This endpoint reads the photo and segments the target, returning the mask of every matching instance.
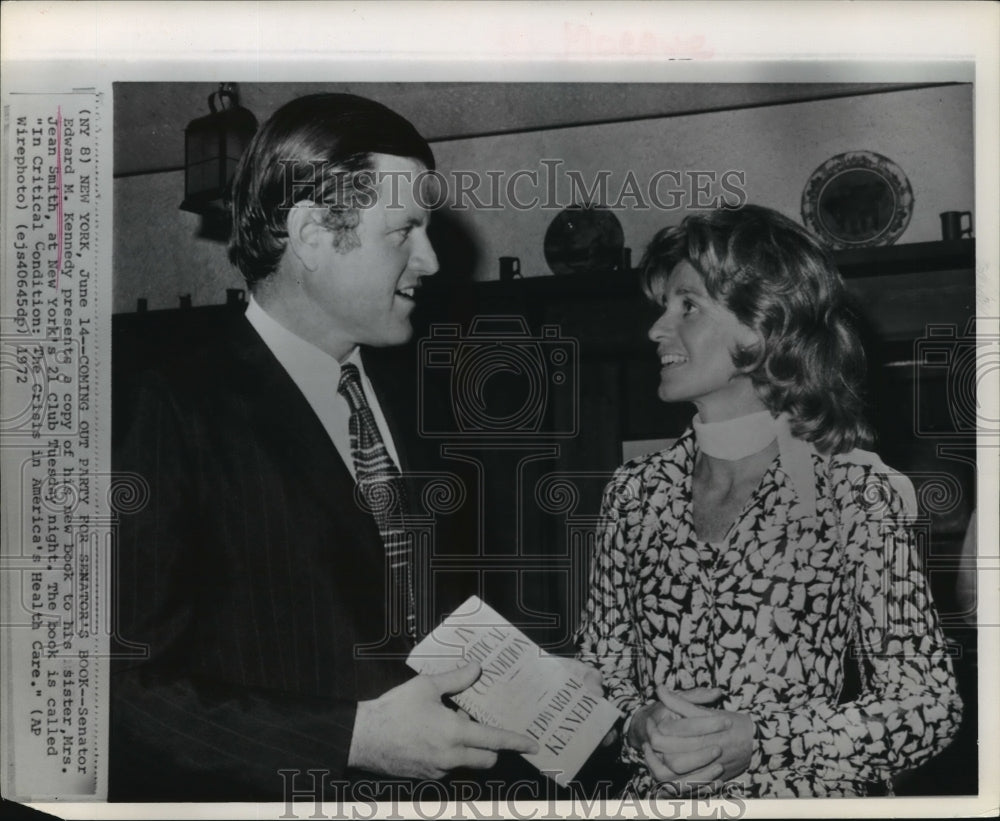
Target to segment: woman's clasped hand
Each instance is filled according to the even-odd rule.
[[[716,688],[700,688],[678,693],[661,686],[657,691],[659,700],[643,707],[634,716],[629,729],[627,744],[640,751],[661,792],[672,795],[695,794],[703,791],[718,792],[723,782],[734,780],[745,771],[750,761],[754,732],[752,719],[748,715],[710,707],[721,699],[722,693]]]

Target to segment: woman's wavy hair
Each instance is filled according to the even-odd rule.
[[[774,414],[788,413],[793,434],[814,444],[822,453],[835,454],[871,444],[873,437],[863,415],[861,388],[865,372],[865,355],[842,280],[827,250],[806,230],[778,212],[761,206],[747,205],[738,210],[722,209],[686,217],[679,226],[660,230],[650,243],[640,264],[643,288],[648,298],[654,299],[654,283],[662,283],[680,261],[687,261],[700,273],[709,294],[732,312],[740,322],[758,332],[764,344],[734,350],[733,363],[750,377],[767,408]]]
[[[252,291],[256,284],[275,271],[287,244],[287,215],[296,202],[306,199],[327,207],[326,225],[334,230],[338,247],[350,247],[357,242],[355,229],[360,219],[359,208],[373,205],[376,195],[372,155],[377,153],[407,157],[418,161],[431,171],[435,161],[429,145],[408,120],[378,102],[351,94],[325,93],[300,97],[283,106],[259,129],[238,164],[231,188],[230,205],[233,229],[228,249],[229,259],[240,270]]]

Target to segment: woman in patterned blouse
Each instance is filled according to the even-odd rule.
[[[752,796],[866,795],[870,782],[884,782],[942,750],[957,730],[962,710],[945,642],[916,553],[911,525],[917,509],[911,483],[861,447],[871,443],[858,392],[865,358],[845,304],[843,284],[824,248],[800,226],[770,209],[748,206],[693,216],[655,236],[642,262],[645,292],[663,311],[649,332],[661,364],[658,396],[665,402],[691,401],[698,411],[691,428],[670,449],[627,462],[605,489],[591,589],[579,633],[580,657],[601,669],[609,696],[624,713],[623,757],[635,767],[627,793],[643,796],[684,791],[706,783]],[[846,654],[855,652],[862,682],[860,696],[842,699]]]

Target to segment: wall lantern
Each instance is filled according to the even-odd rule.
[[[240,106],[234,85],[224,83],[207,98],[211,114],[189,122],[185,130],[185,196],[180,209],[208,217],[220,217],[227,212],[228,188],[239,159],[257,130],[257,120],[251,112]]]

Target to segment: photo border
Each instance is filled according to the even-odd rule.
[[[996,5],[970,2],[908,4],[859,2],[662,4],[658,3],[351,3],[322,5],[295,3],[24,3],[3,6],[3,96],[95,89],[104,95],[105,157],[111,151],[112,83],[117,80],[298,81],[331,75],[338,81],[491,81],[502,75],[504,81],[736,82],[803,81],[918,81],[911,73],[929,61],[955,68],[955,79],[967,81],[965,61],[974,60],[976,211],[979,226],[997,226],[1000,188],[995,147],[1000,143]],[[747,817],[913,816],[975,814],[1000,807],[998,748],[1000,709],[990,696],[997,691],[997,627],[980,628],[980,796],[970,799],[949,797],[936,807],[934,798],[754,800]],[[151,805],[39,802],[29,806],[64,817],[152,817],[281,817],[283,805]],[[997,542],[997,448],[988,443],[979,449],[979,530],[983,545]],[[986,229],[977,238],[977,315],[997,315],[998,234]],[[997,597],[980,597],[981,623],[999,625]],[[997,590],[997,569],[980,571],[980,590]],[[648,31],[655,45],[645,52],[637,45]],[[298,806],[294,817],[310,817],[307,804]],[[104,183],[110,192],[110,163],[105,163]],[[108,272],[112,242],[103,241]],[[544,803],[533,817],[546,817]]]

